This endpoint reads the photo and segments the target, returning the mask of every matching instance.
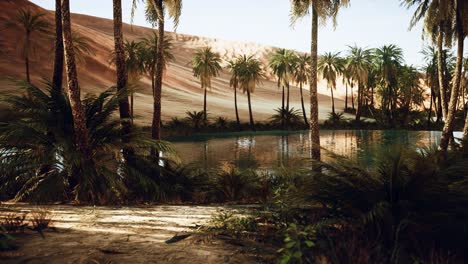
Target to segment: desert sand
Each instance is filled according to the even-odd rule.
[[[53,205],[39,207],[23,204],[0,205],[0,219],[12,211],[18,214],[33,212],[39,210],[47,210],[52,216],[51,227],[44,232],[44,239],[38,232],[28,231],[24,234],[15,235],[15,242],[21,247],[15,251],[0,252],[0,263],[159,263],[259,263],[256,252],[249,247],[231,244],[227,241],[197,234],[197,228],[208,223],[212,215],[220,210],[236,210],[232,207],[204,206],[143,206],[121,207],[105,207]],[[164,242],[176,235],[192,234],[188,238],[169,244]]]
[[[267,66],[268,56],[275,48],[256,44],[208,38],[167,32],[173,40],[173,52],[176,60],[169,63],[163,82],[163,120],[169,120],[173,117],[184,117],[186,111],[200,111],[203,106],[203,92],[197,79],[193,77],[191,66],[192,55],[196,49],[206,46],[210,46],[222,55],[223,60],[227,60],[239,54],[253,54]],[[73,14],[72,19],[72,28],[81,34],[90,38],[93,54],[85,56],[84,60],[79,64],[78,73],[82,96],[102,91],[115,84],[115,69],[109,62],[113,48],[113,24],[112,20],[77,14]],[[19,27],[3,28],[1,35],[3,53],[0,57],[0,77],[8,76],[25,79],[24,61],[21,56],[21,48],[24,38],[22,29]],[[32,39],[35,49],[30,65],[33,83],[40,86],[46,78],[50,80],[52,75],[53,59],[53,35],[33,34]],[[208,93],[208,110],[212,117],[223,116],[231,119],[235,118],[233,98],[233,92],[229,85],[229,74],[225,69],[220,77],[213,80],[213,87]],[[273,113],[273,109],[280,107],[281,103],[281,91],[277,86],[276,81],[267,68],[267,77],[258,88],[253,96],[253,108],[255,119],[259,121],[267,121]],[[135,100],[135,113],[139,118],[138,123],[145,125],[151,124],[152,104],[151,82],[148,76],[143,76],[139,82],[134,83],[136,91]],[[28,8],[36,12],[43,12],[48,22],[54,25],[54,12],[42,9],[26,0],[16,0],[14,1],[0,1],[0,24],[13,19],[20,8]],[[319,84],[319,115],[321,120],[326,119],[331,110],[331,100],[326,83],[322,80]],[[152,29],[124,24],[124,38],[131,40],[138,40],[151,34]],[[248,109],[246,95],[240,94],[239,99],[239,108],[242,121],[248,122]],[[291,106],[297,109],[301,109],[300,102],[299,87],[291,86]],[[344,107],[344,89],[339,83],[336,93],[336,103],[337,111],[341,111]],[[6,81],[0,81],[1,92],[17,91],[17,89]],[[308,85],[305,89],[305,101],[308,114]]]

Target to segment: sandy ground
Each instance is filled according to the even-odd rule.
[[[254,55],[266,65],[270,54],[275,47],[264,46],[253,43],[230,41],[166,32],[173,40],[173,53],[176,60],[169,63],[164,79],[163,88],[163,119],[168,120],[176,116],[180,117],[185,116],[186,111],[200,111],[203,107],[203,92],[197,79],[193,77],[191,66],[191,60],[195,50],[205,46],[210,46],[222,56],[224,61],[241,54]],[[113,24],[111,20],[83,15],[73,14],[72,19],[73,29],[81,34],[90,38],[93,54],[85,56],[84,61],[78,64],[78,74],[82,95],[99,92],[115,84],[115,71],[113,66],[109,64],[113,47]],[[24,42],[23,32],[20,26],[2,29],[1,40],[3,53],[0,57],[0,76],[9,76],[25,79],[24,61],[21,56],[21,48]],[[41,84],[44,78],[49,80],[52,76],[53,58],[53,36],[46,36],[42,34],[33,34],[31,37],[35,52],[31,56],[31,72],[33,84]],[[213,87],[208,93],[208,110],[214,117],[221,116],[235,119],[233,92],[229,85],[229,74],[225,69],[219,77],[213,80]],[[276,81],[267,69],[267,78],[259,86],[252,98],[255,120],[264,121],[270,118],[274,109],[281,106],[281,91],[277,88]],[[145,125],[151,124],[152,102],[151,82],[147,76],[143,76],[140,81],[134,84],[136,92],[135,97],[135,114],[140,117],[138,122]],[[25,0],[0,1],[0,23],[13,20],[19,8],[28,8],[35,12],[43,12],[50,24],[54,25],[54,15],[52,11],[45,10]],[[322,80],[319,84],[319,115],[322,120],[326,119],[331,110],[330,91]],[[152,34],[152,29],[136,26],[124,25],[124,37],[130,40],[138,40]],[[242,121],[248,122],[248,108],[246,95],[239,93],[239,108]],[[344,88],[339,80],[336,93],[336,110],[341,112],[344,107]],[[300,95],[298,87],[291,86],[291,106],[300,110]],[[0,91],[16,90],[11,85],[0,81]],[[306,109],[308,114],[308,90],[306,85],[304,89]]]
[[[176,235],[191,233],[199,226],[207,223],[212,214],[220,210],[231,210],[214,206],[162,206],[140,207],[83,207],[54,205],[40,208],[46,209],[51,212],[53,220],[52,224],[53,228],[46,231],[44,239],[38,233],[29,231],[22,235],[16,235],[16,241],[20,246],[20,250],[0,253],[0,263],[7,263],[259,263],[254,255],[246,252],[246,248],[231,244],[218,239],[200,240],[200,236],[194,235],[171,245],[164,242]],[[0,210],[0,218],[10,212],[28,212],[37,210],[36,206],[24,205],[1,205]]]

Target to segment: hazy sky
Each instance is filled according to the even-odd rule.
[[[184,0],[182,16],[177,31],[181,33],[231,40],[247,41],[304,51],[308,51],[310,46],[310,18],[306,17],[292,28],[290,24],[290,13],[289,0]],[[398,44],[404,51],[406,63],[420,66],[423,62],[420,51],[425,43],[421,37],[421,24],[409,31],[408,26],[413,10],[408,10],[400,4],[400,0],[353,0],[348,8],[342,10],[339,15],[337,27],[334,31],[331,21],[319,29],[319,52],[332,51],[346,51],[348,45],[356,44],[365,47],[376,47],[386,44]],[[71,12],[108,18],[112,18],[112,0],[71,0]],[[142,11],[143,5],[141,3],[134,20],[134,25],[147,25]],[[123,11],[124,21],[130,22],[130,14],[131,0],[123,0]],[[54,0],[30,0],[33,2],[48,9],[54,9]],[[174,30],[170,24],[165,30]]]

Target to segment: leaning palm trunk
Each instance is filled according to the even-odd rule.
[[[448,106],[446,101],[447,99],[446,95],[447,93],[444,80],[444,71],[443,66],[444,68],[443,55],[443,36],[442,29],[439,29],[437,40],[438,56],[437,55],[438,65],[438,77],[440,93],[440,99],[443,119],[446,120],[447,118],[447,110]]]
[[[309,126],[308,120],[307,119],[306,112],[305,108],[303,95],[302,82],[299,83],[300,89],[301,100],[302,112],[303,112],[304,124],[307,126]]]
[[[56,0],[55,24],[56,33],[55,44],[55,56],[54,61],[53,76],[52,81],[53,79],[52,87],[57,91],[61,91],[62,87],[63,77],[64,51],[63,43],[62,28],[61,2],[62,0]]]
[[[460,24],[458,22],[457,31],[457,58],[455,72],[455,77],[453,82],[447,117],[443,128],[442,135],[440,144],[440,148],[443,152],[447,150],[449,142],[453,137],[453,133],[455,114],[456,111],[460,85],[461,81],[461,76],[463,59],[464,39],[465,36]],[[460,20],[458,13],[457,15],[457,20]]]
[[[117,78],[117,90],[120,92],[126,93],[128,78],[126,71],[125,58],[124,48],[123,44],[122,21],[122,15],[121,0],[113,0],[114,32],[115,59]],[[127,96],[121,96],[119,100],[119,112],[122,126],[123,134],[123,141],[128,143],[129,139],[128,138],[132,128],[132,125],[130,121],[131,116],[130,113],[130,107]]]
[[[249,111],[250,125],[252,130],[255,131],[256,129],[255,130],[255,125],[253,117],[252,109],[251,104],[251,96],[250,89],[247,89],[247,93],[248,101]]]
[[[72,111],[74,128],[76,139],[75,138],[77,147],[85,159],[91,160],[91,151],[89,145],[89,137],[83,108],[80,97],[80,90],[78,84],[76,65],[71,33],[71,28],[69,4],[69,0],[62,0],[62,16],[63,34],[65,53],[65,59],[67,78],[67,93]]]
[[[317,87],[317,62],[318,56],[317,52],[318,40],[318,16],[314,6],[312,6],[312,15],[311,44],[311,68],[310,91],[310,127],[311,149],[311,154],[312,158],[316,160],[320,160],[321,153],[320,146],[319,127],[318,110]]]

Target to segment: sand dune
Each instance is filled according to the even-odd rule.
[[[175,56],[175,61],[169,63],[163,84],[163,119],[167,120],[174,116],[183,117],[186,111],[193,110],[201,110],[203,105],[203,92],[197,79],[193,77],[191,66],[191,59],[195,49],[206,46],[210,46],[226,60],[240,54],[253,54],[265,64],[274,47],[236,41],[230,41],[166,32],[173,40],[173,52]],[[104,90],[115,83],[115,68],[109,64],[110,55],[113,48],[113,25],[111,20],[79,14],[73,14],[72,19],[73,28],[82,34],[92,39],[93,55],[86,56],[84,62],[79,65],[78,74],[83,96],[88,93],[95,93]],[[0,76],[11,76],[25,79],[24,62],[21,57],[19,50],[24,37],[20,26],[3,29],[0,40],[3,44],[3,54],[0,59]],[[32,83],[40,84],[44,78],[49,80],[52,76],[53,58],[53,36],[33,35],[32,40],[36,48],[31,64]],[[225,71],[213,81],[213,87],[208,94],[208,111],[213,116],[223,116],[234,119],[233,92],[229,85],[229,73]],[[277,87],[273,76],[269,74],[259,87],[253,96],[253,108],[256,120],[267,120],[273,113],[273,109],[281,106],[281,92]],[[135,84],[137,92],[135,96],[135,113],[139,118],[141,124],[147,125],[151,123],[152,101],[150,79],[145,75],[139,82]],[[48,21],[54,25],[54,13],[43,9],[25,0],[0,1],[0,24],[13,19],[20,8],[29,8],[35,12],[44,12]],[[320,119],[325,119],[331,110],[331,101],[325,82],[321,81],[319,85],[319,103]],[[139,39],[151,34],[152,29],[124,24],[124,37],[128,39]],[[248,121],[248,109],[246,95],[240,94],[239,103],[240,114],[243,121]],[[300,100],[299,89],[293,85],[291,89],[291,106],[300,109]],[[342,87],[338,87],[336,105],[339,112],[344,108],[342,97],[344,91]],[[9,84],[2,80],[1,85],[3,91],[7,89],[15,89]],[[307,87],[304,95],[308,95]]]

